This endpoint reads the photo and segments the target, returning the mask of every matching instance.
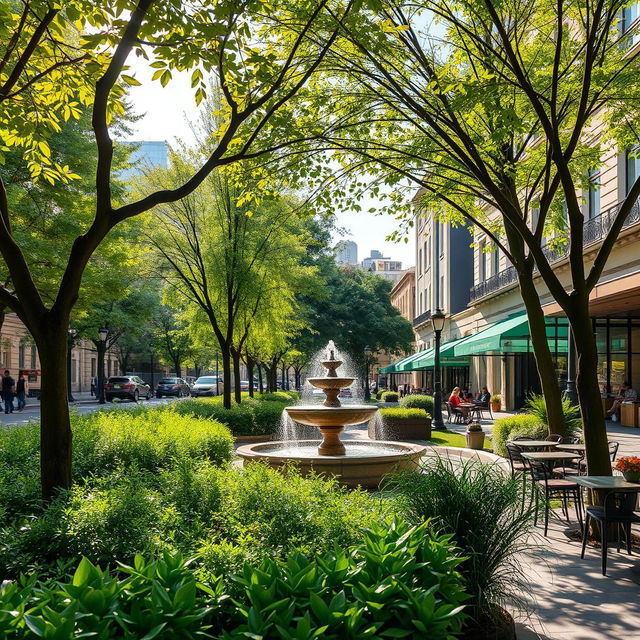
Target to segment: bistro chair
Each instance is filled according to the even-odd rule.
[[[445,403],[447,409],[448,419],[448,423],[454,422],[457,424],[464,424],[464,416],[462,412],[458,408],[454,407],[448,402]]]
[[[518,446],[511,443],[507,443],[506,446],[507,451],[512,475],[515,475],[516,471],[521,472],[526,472],[528,468],[524,459],[521,454],[522,450]]]
[[[545,463],[528,459],[527,463],[529,467],[533,485],[536,490],[536,512],[533,525],[537,525],[539,494],[542,492],[544,496],[545,506],[544,536],[547,537],[550,505],[550,500],[560,498],[562,501],[562,509],[567,521],[570,521],[568,510],[568,501],[573,499],[577,518],[581,528],[583,527],[582,514],[581,492],[578,484],[569,480],[562,478],[554,478]]]
[[[493,420],[494,418],[491,410],[490,403],[486,402],[475,402],[476,408],[480,416],[480,419],[484,419],[484,411],[488,412],[490,419]]]
[[[561,435],[557,434],[549,434],[545,439],[545,441],[553,442],[555,443],[559,443],[561,442],[563,438]]]
[[[600,522],[602,575],[606,575],[608,544],[608,525],[617,523],[617,548],[620,552],[620,534],[621,528],[625,536],[627,553],[631,556],[631,524],[640,523],[640,516],[636,512],[637,493],[611,491],[606,495],[602,506],[592,505],[587,506],[585,523],[582,542],[581,559],[584,559],[586,545],[590,520],[594,519]]]
[[[612,463],[615,462],[615,461],[619,447],[619,442],[611,441],[608,442],[609,450],[609,455],[610,453]]]

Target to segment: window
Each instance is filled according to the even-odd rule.
[[[628,194],[635,181],[640,175],[640,147],[634,147],[634,148],[627,150],[625,154],[625,194]]]
[[[496,244],[494,244],[494,249],[492,253],[492,257],[493,265],[492,271],[493,275],[497,275],[500,270],[500,250]]]
[[[418,308],[419,313],[422,313],[423,311],[423,294],[424,293],[420,292],[419,301],[419,310]]]
[[[37,349],[35,345],[32,345],[31,348],[30,361],[31,359],[31,369],[36,369],[37,365]]]
[[[626,33],[634,24],[637,20],[639,15],[639,2],[634,2],[628,6],[624,7],[622,11],[620,26],[622,33]],[[632,35],[632,44],[635,44],[639,40],[639,35],[637,27]]]
[[[19,369],[23,369],[26,368],[26,357],[25,353],[26,349],[24,344],[20,344],[19,347],[19,364],[18,362]]]
[[[599,168],[590,172],[589,176],[588,207],[587,215],[588,219],[592,219],[600,215],[600,182],[601,172]]]
[[[428,258],[428,254],[427,241],[425,240],[423,244],[423,270],[426,271],[428,266],[429,259]]]
[[[486,259],[486,255],[485,250],[486,244],[483,240],[479,245],[479,274],[480,282],[484,282],[487,278]]]
[[[76,358],[72,358],[71,361],[71,381],[75,383],[79,382],[78,381],[78,363]]]
[[[418,256],[418,272],[420,275],[422,268],[422,261],[423,263],[422,256],[422,249],[419,249]]]
[[[444,224],[441,222],[437,222],[438,244],[438,249],[441,257],[444,253]]]
[[[97,359],[95,358],[91,358],[91,377],[96,377],[97,375]]]
[[[431,309],[432,307],[431,292],[431,287],[430,285],[427,287],[427,291],[425,303],[426,309]]]
[[[440,292],[439,290],[440,307],[442,309],[444,309],[444,276],[443,274],[440,278]]]

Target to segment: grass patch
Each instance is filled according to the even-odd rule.
[[[446,430],[448,431],[433,431],[431,437],[430,442],[438,446],[453,447],[466,448],[467,445],[465,435],[453,432]]]

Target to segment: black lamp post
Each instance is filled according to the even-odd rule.
[[[106,345],[109,329],[104,327],[98,330],[99,339],[97,344],[98,350],[98,399],[99,404],[104,404],[106,403],[104,387],[104,359],[106,351]]]
[[[75,400],[72,394],[72,387],[71,389],[72,381],[72,369],[71,365],[72,353],[72,349],[74,345],[77,334],[77,330],[72,328],[68,328],[67,353],[67,393],[69,402],[74,402]]]
[[[442,414],[441,366],[440,365],[440,349],[441,333],[444,327],[446,317],[442,311],[438,307],[431,316],[432,325],[435,337],[434,379],[434,405],[432,423],[433,430],[444,430],[444,424]]]
[[[365,401],[369,401],[371,396],[370,396],[369,373],[370,358],[372,353],[372,348],[367,344],[364,349],[365,361],[365,384],[364,397]]]

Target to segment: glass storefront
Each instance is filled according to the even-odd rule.
[[[597,370],[599,384],[603,393],[616,393],[624,381],[628,381],[635,390],[640,386],[640,318],[592,318],[598,353]]]

